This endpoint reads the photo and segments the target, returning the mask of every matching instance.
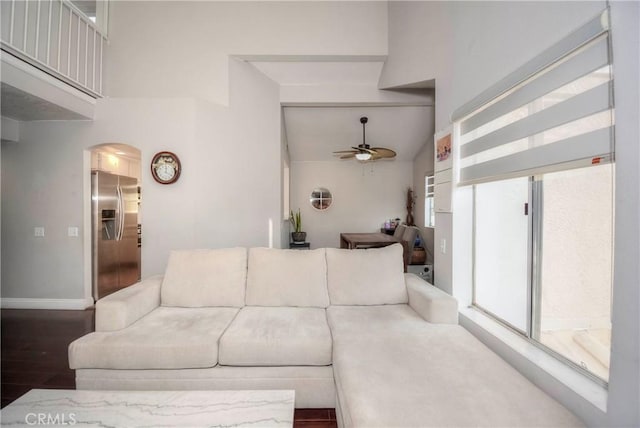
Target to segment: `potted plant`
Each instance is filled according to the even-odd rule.
[[[301,214],[299,208],[297,213],[295,213],[291,210],[289,219],[292,225],[294,230],[291,234],[292,240],[295,243],[304,243],[306,239],[306,232],[302,232]]]

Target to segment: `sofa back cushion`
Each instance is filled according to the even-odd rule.
[[[331,305],[368,305],[399,304],[408,302],[408,296],[404,279],[403,248],[401,244],[394,244],[383,248],[360,249],[352,250],[327,248],[326,253],[328,276],[328,287]]]
[[[325,249],[307,250],[290,250],[259,248],[251,248],[249,251],[246,305],[253,306],[289,306],[326,308],[329,304],[329,298],[327,289]]]
[[[161,290],[161,306],[190,307],[244,307],[247,265],[247,252],[245,248],[230,248],[227,249],[186,250],[171,251]]]

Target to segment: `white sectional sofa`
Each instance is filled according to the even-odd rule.
[[[69,348],[70,367],[76,370],[77,389],[148,390],[295,389],[297,408],[336,408],[340,426],[353,427],[491,426],[582,426],[579,419],[536,387],[457,324],[457,302],[452,297],[411,274],[403,274],[402,246],[396,245],[384,248],[363,250],[321,249],[309,251],[267,249],[263,248],[180,251],[172,252],[164,277],[153,277],[102,299],[96,305],[96,331],[73,342]]]

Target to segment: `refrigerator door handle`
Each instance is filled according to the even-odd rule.
[[[123,231],[124,215],[123,214],[124,208],[122,190],[119,184],[116,188],[117,206],[117,223],[116,240],[118,241],[122,240]]]
[[[124,235],[125,221],[125,201],[124,192],[120,186],[121,211],[121,219],[120,236],[120,240],[122,240]]]

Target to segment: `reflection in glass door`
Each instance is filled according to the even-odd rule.
[[[613,164],[607,164],[546,174],[541,177],[536,187],[542,189],[538,198],[540,202],[535,213],[540,219],[539,245],[538,256],[540,261],[535,285],[534,318],[532,337],[547,347],[603,380],[608,380],[611,339],[611,300],[613,268]]]
[[[475,272],[474,304],[526,334],[528,329],[529,251],[529,223],[527,214],[529,197],[529,178],[518,178],[475,185],[475,242],[474,246],[475,258],[474,268]]]

